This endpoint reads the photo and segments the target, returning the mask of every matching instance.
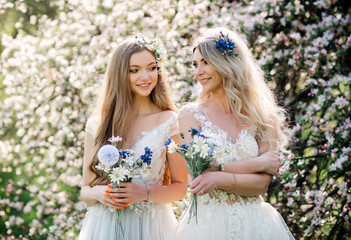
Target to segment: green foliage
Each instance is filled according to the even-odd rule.
[[[102,0],[98,1],[12,1],[8,0],[0,3],[1,62],[0,89],[0,170],[0,238],[5,239],[72,239],[77,236],[84,213],[84,205],[79,200],[84,133],[84,127],[105,71],[108,55],[118,42],[131,35],[141,33],[162,39],[168,51],[169,59],[169,77],[177,104],[194,100],[198,89],[193,80],[191,65],[191,44],[201,27],[226,26],[242,34],[266,74],[268,83],[275,93],[280,104],[286,107],[290,116],[289,129],[291,133],[290,152],[286,157],[289,171],[280,178],[273,181],[267,198],[280,212],[297,239],[349,239],[351,198],[350,168],[351,117],[350,100],[351,34],[350,5],[345,1],[289,1],[202,1],[198,0],[180,1],[157,0],[132,2]],[[177,214],[185,206],[178,203]]]

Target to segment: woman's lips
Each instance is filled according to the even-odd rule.
[[[137,88],[138,87],[142,89],[148,89],[151,85],[151,83],[145,83],[141,84],[137,84]]]
[[[207,83],[211,78],[202,78],[204,79],[199,79],[200,84],[203,85]]]

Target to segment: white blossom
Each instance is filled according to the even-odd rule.
[[[175,153],[178,148],[178,146],[172,139],[170,143],[168,146],[168,152],[171,153]]]
[[[118,136],[115,137],[113,136],[107,140],[112,143],[117,143],[123,140],[124,139]]]
[[[121,167],[113,168],[111,173],[109,175],[110,178],[112,183],[116,183],[115,182],[119,185],[122,180],[123,182],[130,173],[130,171],[124,167],[123,166],[119,166]]]

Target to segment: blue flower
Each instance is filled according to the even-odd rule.
[[[223,39],[219,39],[216,43],[216,48],[217,48],[222,51],[226,49],[227,47],[226,41]]]
[[[206,138],[204,135],[200,134],[198,136],[204,139]],[[201,129],[200,131],[202,132]]]
[[[188,131],[191,132],[191,136],[193,137],[194,135],[204,138],[206,137],[200,133],[202,133],[202,129],[198,130],[191,127],[192,128]]]
[[[180,133],[180,136],[183,140],[184,138],[184,134],[182,133]]]
[[[225,35],[221,32],[220,31],[220,36],[214,39],[216,43],[216,48],[220,50],[221,51],[223,51],[222,55],[232,56],[232,55],[236,56],[239,54],[235,54],[233,51],[235,47],[235,43],[227,36],[229,35]]]
[[[145,147],[144,151],[145,149],[145,154],[150,154],[151,157],[153,152],[147,147]]]
[[[227,47],[229,49],[234,49],[235,45],[235,44],[232,40],[228,38],[226,42],[227,42],[226,48]]]
[[[125,159],[130,156],[130,152],[124,150],[120,150],[119,153],[123,160],[124,159]]]
[[[180,148],[184,149],[188,149],[188,148],[187,144],[182,144],[181,143]]]
[[[150,164],[151,162],[152,153],[154,153],[147,147],[145,147],[145,154],[141,156],[141,160],[145,163]]]
[[[165,144],[165,147],[169,147],[167,146],[171,143],[171,139],[169,139],[165,142],[164,146]]]
[[[191,127],[192,128],[188,131],[191,132],[192,137],[194,135],[199,135],[199,131],[198,130]]]

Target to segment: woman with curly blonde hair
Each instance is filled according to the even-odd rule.
[[[258,239],[294,239],[279,213],[269,204],[262,199],[261,195],[265,194],[273,175],[277,175],[280,163],[276,150],[283,147],[286,137],[283,118],[284,112],[276,103],[275,99],[264,80],[264,75],[247,46],[238,34],[225,28],[214,28],[207,31],[195,41],[193,51],[194,76],[203,88],[200,98],[196,103],[185,105],[180,112],[179,123],[180,131],[186,135],[182,143],[188,143],[192,140],[188,129],[191,127],[201,129],[218,146],[222,146],[230,155],[226,158],[217,161],[212,168],[189,182],[190,191],[198,195],[197,219],[192,217],[188,223],[187,211],[179,224],[177,239],[237,239],[241,240]]]
[[[86,240],[132,239],[159,240],[166,239],[171,231],[175,228],[176,220],[172,210],[167,203],[181,199],[186,195],[186,170],[180,157],[176,154],[167,153],[164,142],[170,137],[178,141],[177,136],[179,131],[177,117],[174,104],[171,100],[168,83],[162,63],[166,59],[165,50],[159,41],[142,37],[136,37],[120,43],[113,53],[109,62],[103,85],[94,114],[87,122],[84,151],[83,184],[81,191],[81,197],[89,206],[80,234],[79,239]],[[99,172],[96,167],[98,163],[98,151],[113,136],[118,136],[123,139],[117,146],[123,149],[133,149],[135,158],[141,156],[146,146],[152,151],[151,170],[150,176],[147,181],[140,178],[133,178],[132,182],[120,182],[120,188],[112,188],[108,181],[107,175]],[[116,223],[123,223],[122,232]],[[123,209],[123,215],[117,212]]]

